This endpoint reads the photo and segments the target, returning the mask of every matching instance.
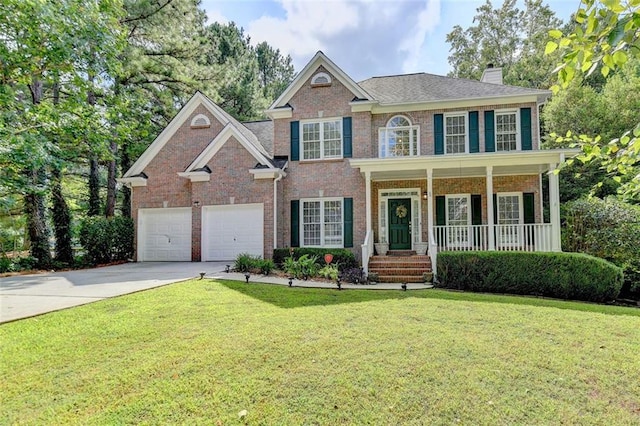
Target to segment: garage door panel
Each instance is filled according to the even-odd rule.
[[[163,208],[161,209],[140,209],[139,214],[139,221],[138,242],[139,246],[138,257],[139,261],[191,261],[191,208]]]
[[[203,260],[207,261],[214,260],[232,260],[242,253],[247,253],[258,256],[263,256],[263,250],[264,204],[244,204],[242,205],[208,206],[203,207],[203,219],[202,246]]]

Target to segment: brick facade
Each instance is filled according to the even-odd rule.
[[[311,75],[321,72],[328,73],[332,80],[331,84],[312,86],[310,77],[288,101],[292,111],[290,118],[273,119],[273,156],[288,156],[289,161],[285,177],[277,183],[277,247],[289,247],[291,243],[291,201],[312,198],[353,198],[353,251],[360,259],[360,247],[366,236],[366,209],[365,179],[358,169],[351,166],[348,158],[327,160],[291,161],[291,121],[352,117],[352,152],[355,159],[378,158],[378,132],[393,116],[404,115],[415,125],[419,126],[419,155],[434,155],[434,114],[465,111],[478,111],[479,125],[480,152],[485,152],[484,131],[484,110],[531,108],[532,136],[533,151],[540,148],[537,127],[538,111],[536,103],[509,104],[453,109],[434,109],[402,113],[372,114],[368,112],[352,112],[351,103],[355,94],[326,68],[320,65]],[[264,204],[264,256],[269,259],[273,252],[273,209],[274,179],[255,179],[249,171],[256,166],[257,161],[237,139],[231,137],[206,165],[213,171],[209,182],[194,182],[179,176],[221,131],[224,126],[201,104],[179,127],[168,142],[143,170],[148,176],[147,187],[133,187],[132,212],[137,224],[138,208],[192,207],[192,261],[201,260],[201,212],[203,206],[256,203]],[[422,199],[422,193],[428,190],[425,179],[373,180],[371,187],[372,227],[378,242],[379,189],[419,188],[420,198],[422,241],[427,241],[427,201]],[[450,194],[480,194],[482,198],[482,221],[487,224],[486,210],[487,204],[485,177],[434,178],[432,197]],[[535,194],[535,218],[537,223],[542,222],[540,175],[498,176],[493,177],[493,192],[531,192]],[[204,114],[211,120],[211,126],[204,128],[190,128],[191,119],[198,114]]]

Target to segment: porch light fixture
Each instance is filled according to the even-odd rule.
[[[194,201],[193,204],[195,207],[199,207],[200,205],[200,201]]]
[[[250,277],[250,273],[249,272],[245,273],[246,284],[247,282],[248,284]]]
[[[225,265],[225,272],[228,273],[230,272],[230,265],[226,264],[228,265]]]
[[[428,193],[429,192],[425,191],[422,194],[422,198],[423,200],[427,200],[428,198]]]

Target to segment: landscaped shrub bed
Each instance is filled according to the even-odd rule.
[[[90,262],[95,264],[123,260],[133,257],[133,249],[134,227],[132,219],[120,216],[108,218],[100,217],[88,217],[81,222],[79,237],[81,244],[86,251],[87,257]]]
[[[438,254],[438,287],[468,291],[530,295],[576,300],[603,302],[614,300],[619,294],[623,281],[622,270],[605,260],[578,253],[535,253],[513,252],[443,252]]]
[[[332,254],[333,256],[332,264],[337,264],[341,271],[345,269],[358,267],[354,254],[347,249],[333,249],[311,248],[280,248],[274,250],[273,259],[274,263],[280,267],[284,264],[286,258],[291,257],[296,260],[305,255],[311,258],[317,257],[316,263],[320,268],[326,265],[324,258],[325,254]]]

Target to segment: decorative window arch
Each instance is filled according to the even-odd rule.
[[[318,72],[312,77],[311,81],[311,85],[314,86],[326,86],[331,85],[332,80],[330,75],[324,72]]]
[[[385,127],[379,128],[379,157],[415,156],[419,155],[419,126],[412,124],[410,119],[403,115],[397,115],[390,118]]]
[[[205,128],[210,127],[210,120],[206,115],[202,114],[196,114],[191,121],[191,125],[189,125],[193,128]]]

